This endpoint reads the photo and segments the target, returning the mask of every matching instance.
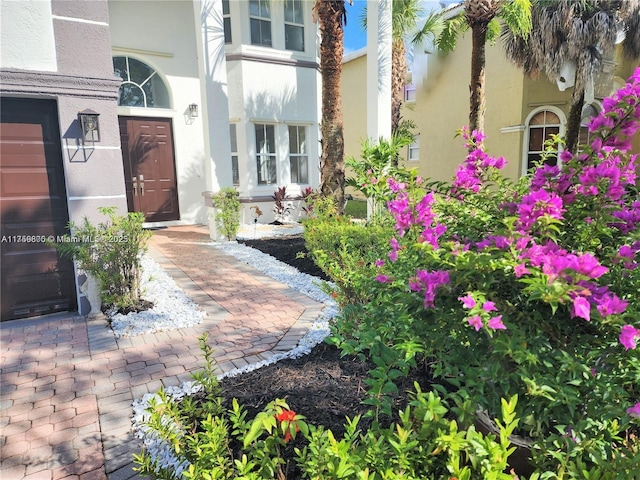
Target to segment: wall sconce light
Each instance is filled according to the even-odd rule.
[[[94,143],[100,141],[99,118],[98,118],[100,114],[90,109],[86,109],[78,113],[78,117],[82,130],[83,138],[84,142],[89,142]]]
[[[198,105],[194,103],[188,106],[189,112],[189,117],[192,119],[198,117]]]

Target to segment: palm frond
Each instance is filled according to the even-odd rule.
[[[503,3],[498,15],[503,21],[505,26],[516,35],[526,38],[530,33],[532,26],[532,13],[531,15],[532,5],[531,0],[511,0]]]
[[[459,15],[445,21],[443,29],[436,41],[436,44],[439,49],[445,53],[448,53],[454,50],[457,44],[458,35],[463,35],[469,28],[469,26],[464,15]]]
[[[436,40],[440,35],[445,27],[445,22],[443,19],[441,11],[432,11],[426,18],[423,25],[414,35],[410,42],[414,45],[420,45],[430,39]]]

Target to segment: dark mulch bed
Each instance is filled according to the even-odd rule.
[[[329,280],[322,270],[316,265],[306,249],[304,239],[302,235],[292,235],[294,236],[279,237],[251,240],[239,240],[239,242],[251,247],[255,248],[276,258],[281,261],[298,269],[300,271],[315,276],[324,280]]]
[[[309,354],[297,359],[287,359],[255,371],[221,381],[223,396],[229,407],[233,397],[249,411],[247,418],[251,418],[271,401],[277,398],[285,399],[292,410],[306,417],[308,423],[331,429],[338,438],[344,433],[345,416],[352,418],[358,415],[363,415],[371,408],[361,403],[365,398],[366,386],[364,382],[370,369],[376,368],[371,362],[361,360],[354,356],[341,357],[337,348],[321,343]],[[247,245],[273,256],[279,260],[295,267],[300,271],[326,279],[323,273],[307,254],[302,259],[298,253],[307,253],[302,235],[264,239],[240,241]],[[394,400],[397,409],[404,408],[408,401],[405,391],[413,389],[413,382],[418,381],[424,388],[429,383],[426,373],[415,371],[410,377],[398,380],[399,394]],[[293,447],[301,446],[300,437],[286,445],[285,458],[294,459]],[[302,478],[290,461],[286,479]],[[364,431],[370,425],[372,418],[364,417],[359,424]],[[391,419],[382,419],[381,423],[390,423]]]
[[[310,354],[296,359],[286,359],[260,369],[234,377],[223,379],[220,383],[225,408],[231,408],[231,398],[236,398],[248,413],[247,418],[252,418],[270,402],[277,398],[284,399],[292,410],[306,417],[306,422],[317,426],[322,425],[333,432],[337,439],[344,434],[344,425],[346,417],[353,419],[357,414],[363,416],[358,424],[360,429],[364,431],[371,425],[373,418],[365,415],[371,407],[361,404],[366,397],[366,386],[364,382],[368,375],[369,370],[375,368],[372,362],[361,360],[354,356],[341,357],[337,348],[324,343],[315,347]],[[411,375],[398,381],[399,393],[394,399],[395,411],[405,408],[408,402],[406,391],[411,391],[415,380],[426,390],[429,383],[426,373],[414,371]],[[295,448],[302,448],[305,443],[301,436],[288,443],[283,451],[283,457],[288,463],[286,474],[288,480],[302,479],[302,474],[295,465]],[[383,416],[379,419],[381,426],[385,427],[398,418],[391,419]],[[231,445],[236,457],[241,456],[240,445]]]

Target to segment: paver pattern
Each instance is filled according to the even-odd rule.
[[[276,352],[289,350],[295,346],[325,307],[210,246],[207,229],[196,226],[166,228],[155,231],[149,253],[208,314],[203,323],[195,327],[117,339],[107,326],[105,317],[91,318],[64,314],[0,323],[1,398],[0,477],[4,480],[24,479],[125,480],[139,477],[133,471],[132,454],[140,450],[140,442],[131,435],[132,401],[163,386],[179,385],[202,365],[197,338],[206,331],[215,351],[220,371],[224,372],[268,358]]]

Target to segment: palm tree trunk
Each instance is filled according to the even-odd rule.
[[[401,117],[401,108],[404,101],[404,89],[406,81],[407,70],[406,61],[406,53],[403,39],[393,40],[392,49],[392,108],[391,129],[392,135],[396,131],[400,123]]]
[[[575,95],[579,98],[573,98],[576,96],[572,96],[572,102],[567,121],[567,129],[565,137],[565,149],[572,153],[576,153],[579,137],[582,112],[585,94],[583,89],[580,95]]]
[[[477,130],[484,131],[485,103],[486,103],[485,92],[485,69],[486,57],[485,48],[486,44],[487,22],[474,22],[471,26],[472,32],[471,78],[470,83],[470,102],[469,125],[470,131]]]
[[[322,148],[321,163],[321,181],[320,192],[327,197],[333,197],[337,208],[342,213],[345,201],[345,175],[344,152],[343,117],[340,80],[341,76],[343,49],[343,28],[344,0],[317,0],[316,7],[321,32],[320,65],[322,80],[322,103],[321,144]]]

